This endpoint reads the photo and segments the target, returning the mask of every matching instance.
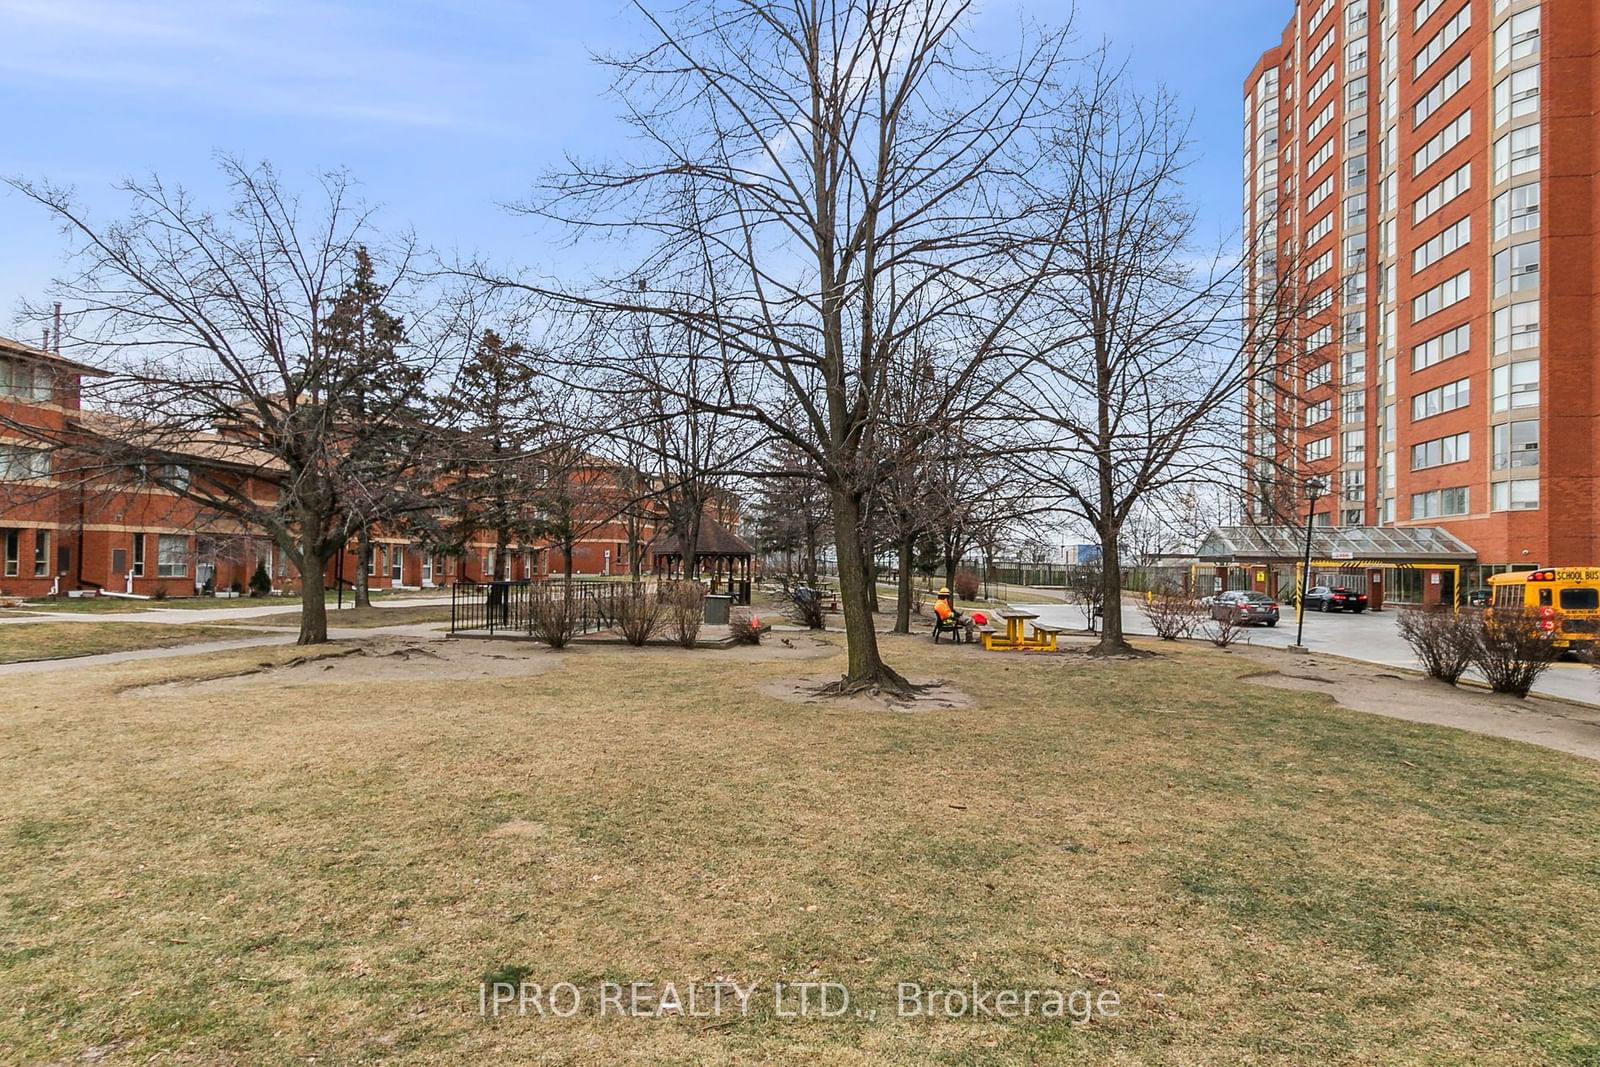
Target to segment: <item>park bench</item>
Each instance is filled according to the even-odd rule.
[[[1066,628],[1057,626],[1034,623],[1032,627],[1035,638],[1041,648],[1056,651],[1058,636]]]

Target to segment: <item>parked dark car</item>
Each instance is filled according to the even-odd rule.
[[[1306,609],[1326,612],[1331,611],[1349,611],[1357,613],[1364,612],[1368,605],[1368,595],[1343,587],[1315,586],[1306,595]]]
[[[1473,589],[1466,596],[1465,602],[1468,606],[1477,607],[1486,607],[1491,605],[1493,594],[1491,589]]]
[[[1276,626],[1280,617],[1279,605],[1270,597],[1263,593],[1246,591],[1230,591],[1218,594],[1213,598],[1210,607],[1211,618],[1218,620],[1228,619],[1236,624]]]

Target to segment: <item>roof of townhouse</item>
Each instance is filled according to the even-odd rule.
[[[83,430],[112,441],[125,442],[132,450],[194,461],[201,465],[227,466],[250,471],[282,471],[286,468],[282,461],[269,451],[212,432],[142,424],[134,420],[101,412],[81,412],[75,420]]]
[[[92,366],[67,359],[57,354],[5,337],[0,337],[0,356],[19,358],[30,361],[43,362],[81,374],[98,377],[110,377],[110,372]]]

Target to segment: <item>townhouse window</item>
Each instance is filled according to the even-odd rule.
[[[1494,328],[1494,354],[1501,355],[1515,351],[1538,348],[1540,341],[1540,302],[1532,299],[1497,309],[1493,312]]]
[[[1494,198],[1492,210],[1494,239],[1499,240],[1512,235],[1537,229],[1540,221],[1540,184],[1535,182],[1513,188]]]
[[[1312,462],[1328,458],[1331,454],[1332,443],[1331,438],[1325,437],[1305,444],[1303,451],[1305,461]]]
[[[1540,362],[1536,359],[1514,362],[1504,366],[1493,368],[1491,375],[1492,385],[1492,410],[1498,412],[1539,405]]]
[[[0,395],[35,403],[50,403],[53,399],[53,377],[48,368],[17,360],[0,359]]]
[[[44,577],[49,575],[49,561],[50,533],[46,530],[35,530],[33,571],[34,577]]]
[[[183,577],[189,575],[188,550],[188,538],[184,535],[160,534],[158,538],[158,577],[165,578]]]
[[[1496,253],[1493,258],[1494,295],[1498,297],[1525,290],[1537,290],[1539,282],[1540,260],[1540,242],[1534,241],[1515,245]]]
[[[19,573],[21,531],[17,529],[7,529],[3,531],[4,541],[4,567],[3,572],[5,577],[16,577]]]
[[[1495,126],[1501,126],[1521,116],[1537,114],[1540,100],[1540,65],[1534,65],[1514,72],[1496,84],[1494,90]]]
[[[1309,389],[1326,384],[1331,380],[1331,362],[1324,362],[1308,370],[1305,375],[1305,387]]]
[[[1496,72],[1514,62],[1538,54],[1541,29],[1541,8],[1537,6],[1513,15],[1496,29],[1493,40],[1493,64]]]
[[[1464,271],[1431,288],[1413,299],[1413,323],[1421,320],[1467,298],[1470,294],[1470,271]]]
[[[1499,424],[1493,427],[1493,466],[1495,470],[1538,467],[1539,463],[1539,420],[1531,419]]]
[[[1494,142],[1493,150],[1494,182],[1499,183],[1521,174],[1536,170],[1540,167],[1541,144],[1541,126],[1537,123],[1514,129]]]
[[[1332,410],[1332,400],[1324,400],[1307,406],[1304,415],[1304,425],[1313,426],[1329,418]]]
[[[1493,511],[1524,510],[1536,510],[1539,506],[1539,483],[1537,479],[1517,479],[1506,482],[1497,482],[1492,485],[1491,496],[1491,506]]]
[[[1341,486],[1343,499],[1348,502],[1355,501],[1361,501],[1365,499],[1365,470],[1346,470],[1341,472]]]
[[[132,573],[134,577],[145,577],[146,534],[141,533],[134,533],[132,537]]]
[[[51,472],[50,454],[46,451],[7,444],[0,444],[0,480],[22,481],[48,478]]]

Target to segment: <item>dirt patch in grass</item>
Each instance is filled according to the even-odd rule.
[[[552,654],[542,646],[501,641],[438,640],[432,641],[394,637],[379,637],[352,645],[339,642],[310,656],[245,665],[233,673],[154,684],[144,687],[144,692],[155,696],[205,692],[212,693],[358,683],[459,680],[532,676],[557,668],[574,653]]]
[[[883,711],[914,712],[964,709],[972,705],[972,699],[943,680],[927,681],[912,680],[917,689],[909,698],[897,698],[882,694],[860,693],[842,697],[822,695],[818,691],[841,678],[838,673],[783,679],[764,684],[759,690],[762,694],[790,704],[800,704],[855,711]]]
[[[246,635],[235,629],[207,625],[127,623],[121,622],[43,622],[0,626],[0,663],[63,659],[117,652],[176,646],[204,641],[237,639]]]

